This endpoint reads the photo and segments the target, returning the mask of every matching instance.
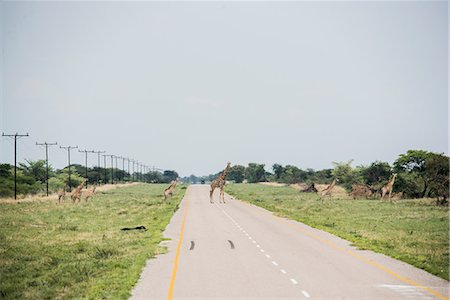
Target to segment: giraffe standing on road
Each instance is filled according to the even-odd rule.
[[[388,193],[389,191],[388,199],[391,200],[392,191],[393,189],[393,185],[398,174],[394,173],[391,180],[382,188],[382,195],[381,199],[383,199],[387,192]]]
[[[79,203],[81,199],[81,191],[86,181],[87,180],[83,180],[83,182],[72,192],[71,197],[72,200],[75,205],[77,198]]]
[[[335,178],[332,183],[323,190],[320,192],[320,196],[322,197],[327,195],[331,195],[331,192],[334,187],[335,187],[337,181],[338,183],[339,181],[339,180]]]
[[[219,202],[221,203],[225,203],[224,196],[224,188],[226,181],[226,177],[231,164],[232,163],[228,162],[226,167],[222,172],[216,179],[212,181],[211,185],[210,196],[210,202],[214,204],[213,197],[213,193],[216,188],[220,188],[220,197]]]

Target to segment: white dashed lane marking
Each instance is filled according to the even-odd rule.
[[[247,236],[249,240],[251,240],[254,245],[258,248],[260,248],[260,245],[242,228],[232,217],[221,208],[219,209],[232,221],[241,232]],[[290,278],[291,283],[295,285],[298,285],[298,281],[294,278]],[[307,292],[303,290],[302,293],[306,298],[310,298],[310,296]],[[282,274],[287,274],[287,271],[283,269],[279,269]],[[271,263],[275,266],[279,266],[279,264],[275,261],[271,261]],[[264,254],[267,258],[271,258],[272,257],[268,254]],[[260,250],[260,252],[265,253],[265,250],[261,249]],[[217,205],[216,206],[219,208]]]

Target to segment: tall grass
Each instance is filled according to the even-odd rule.
[[[257,205],[274,212],[278,215],[302,222],[316,228],[324,230],[351,241],[356,246],[362,249],[369,249],[402,260],[447,280],[449,279],[449,222],[448,207],[436,207],[433,200],[403,200],[393,203],[387,201],[373,200],[326,199],[322,202],[316,194],[301,193],[290,187],[276,187],[253,184],[234,184],[226,186],[226,192],[241,200]]]
[[[9,299],[70,299],[79,298],[102,299],[125,299],[129,297],[131,289],[136,282],[147,259],[165,250],[157,246],[162,239],[162,233],[181,200],[185,187],[179,186],[170,202],[163,202],[163,192],[165,185],[143,184],[97,193],[91,202],[72,205],[70,199],[60,205],[50,201],[44,202],[0,203],[0,298]],[[148,231],[137,230],[121,231],[122,227],[134,227],[144,225]]]

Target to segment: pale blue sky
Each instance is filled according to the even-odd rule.
[[[376,160],[392,162],[399,154],[413,148],[448,153],[448,6],[443,2],[96,2],[1,2],[1,25],[2,65],[1,132],[29,132],[31,136],[19,141],[19,160],[43,158],[44,150],[34,145],[35,141],[56,141],[62,145],[77,145],[82,149],[106,150],[111,154],[126,156],[166,169],[175,169],[182,175],[202,175],[220,171],[229,160],[234,164],[246,164],[250,162],[292,164],[305,168],[332,168],[331,162],[354,159],[354,165],[368,164]],[[0,161],[13,162],[13,140],[1,138]],[[51,163],[58,167],[64,166],[66,155],[63,150],[52,148],[50,154]],[[83,163],[82,153],[73,153],[73,162]],[[95,155],[89,161],[96,162]]]

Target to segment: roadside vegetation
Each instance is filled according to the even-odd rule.
[[[165,170],[164,172],[154,171],[143,173],[138,172],[130,173],[117,168],[106,168],[97,167],[87,168],[78,164],[71,164],[71,177],[69,183],[69,168],[55,169],[49,165],[49,193],[54,193],[64,188],[68,189],[68,186],[72,187],[76,187],[84,180],[87,172],[87,179],[90,184],[102,184],[109,183],[114,176],[114,183],[138,182],[157,183],[168,183],[178,178],[178,173],[172,170]],[[42,195],[46,194],[46,181],[47,177],[46,168],[46,164],[44,160],[26,160],[25,163],[19,163],[17,167],[17,191],[19,198],[23,198],[29,195]],[[9,164],[0,164],[0,198],[14,197],[14,166]]]
[[[316,228],[321,229],[351,241],[358,248],[376,251],[406,262],[449,281],[449,214],[448,206],[436,206],[433,199],[405,199],[397,202],[381,201],[362,199],[342,199],[325,197],[322,202],[316,193],[301,193],[295,188],[288,186],[270,186],[258,184],[229,184],[225,188],[226,192],[241,200],[257,205],[275,213],[280,216],[302,222]]]
[[[366,190],[366,196],[373,198],[380,198],[382,187],[391,179],[394,173],[398,175],[393,186],[393,190],[395,198],[435,198],[437,205],[447,205],[449,196],[449,170],[450,160],[448,156],[423,150],[409,150],[405,153],[399,155],[392,165],[387,162],[376,161],[368,165],[352,166],[353,160],[342,162],[333,162],[334,168],[321,170],[305,169],[291,165],[272,164],[271,172],[267,172],[265,164],[251,163],[247,166],[233,165],[228,172],[227,180],[236,183],[274,182],[288,184],[302,184],[306,187],[315,184],[329,184],[335,179],[339,179],[339,185],[349,193],[358,194],[357,191]],[[194,183],[201,182],[210,182],[219,175],[217,173],[201,177],[193,175],[183,178],[184,182]]]
[[[67,198],[64,203],[59,205],[54,201],[0,201],[0,299],[127,299],[132,288],[138,279],[147,259],[166,250],[157,245],[163,240],[162,233],[179,204],[187,186],[180,185],[176,189],[172,199],[165,202],[162,197],[166,184],[139,184],[96,193],[92,200],[75,205]],[[146,230],[120,230],[124,228],[132,228],[145,225]]]

